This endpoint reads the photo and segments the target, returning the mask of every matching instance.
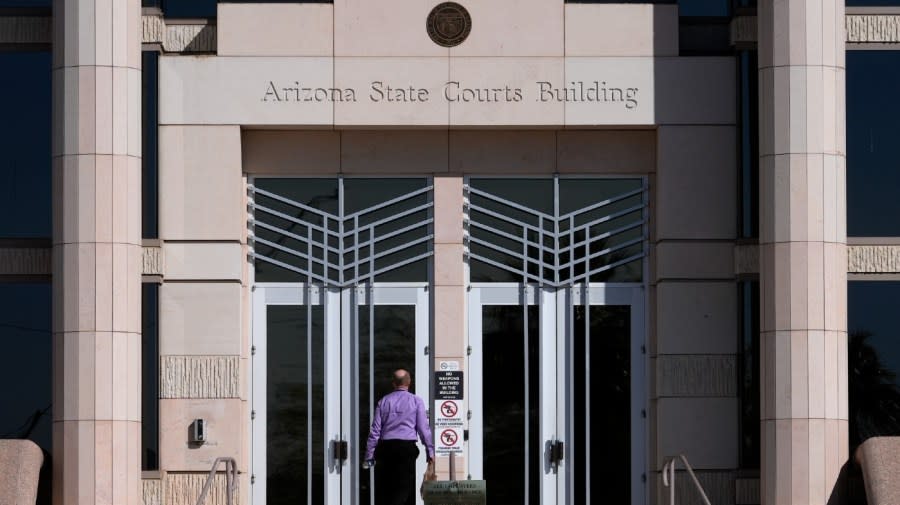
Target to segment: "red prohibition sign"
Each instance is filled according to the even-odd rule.
[[[455,445],[458,439],[458,435],[454,430],[450,429],[445,429],[441,434],[441,439],[446,446],[451,446]]]
[[[458,412],[458,408],[457,404],[453,401],[448,401],[442,402],[440,410],[443,417],[448,417],[448,418],[456,416],[457,412]]]

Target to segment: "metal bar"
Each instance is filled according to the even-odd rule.
[[[645,208],[645,204],[639,204],[601,217],[586,223],[578,225],[577,229],[595,226],[595,225],[610,221],[631,213],[641,211]],[[643,221],[643,216],[640,220]]]
[[[429,251],[396,263],[393,263],[387,266],[374,271],[372,275],[373,279],[377,275],[396,269],[419,260],[429,257],[433,255],[433,251]],[[373,269],[374,267],[374,261],[373,263]]]
[[[423,188],[375,205],[361,210],[346,216],[345,219],[353,218],[365,214],[373,212],[389,206],[412,198],[427,193],[433,189],[433,185],[430,185]]]
[[[568,213],[560,216],[559,219],[565,219],[569,217],[591,211],[628,198],[641,194],[644,190],[644,188],[639,188],[639,189],[630,191],[630,192],[614,197]]]
[[[535,226],[497,212],[471,204],[469,205],[471,211],[473,211],[488,215],[517,226],[522,226],[530,229],[534,231],[539,231],[540,229]],[[543,214],[536,216],[541,223],[543,219],[552,220],[554,219],[551,217],[546,217]]]
[[[618,245],[587,255],[582,261],[588,262],[592,259],[602,256],[607,255],[640,243],[644,242],[644,237],[639,237],[639,238],[630,240]],[[568,266],[568,262],[565,264],[561,265],[561,268]]]
[[[590,491],[591,487],[590,472],[591,458],[600,455],[595,455],[590,452],[591,427],[591,395],[590,386],[591,382],[590,355],[591,342],[590,327],[590,288],[589,279],[585,279],[583,285],[584,327],[585,348],[584,357],[585,377],[584,382],[585,394],[584,403],[585,407],[584,426],[584,443],[581,444],[585,453],[585,471],[586,505],[591,505],[591,495]],[[577,444],[572,444],[574,449]]]
[[[427,219],[394,231],[381,235],[376,238],[374,236],[373,230],[370,230],[370,238],[364,241],[354,243],[351,249],[361,249],[368,246],[370,243],[375,242],[375,243],[383,241],[419,228],[425,227],[434,222],[432,217]]]
[[[569,218],[569,237],[570,235],[568,251],[569,249],[569,278],[572,279],[575,275],[574,267],[575,263],[575,249],[573,245],[575,243],[574,216]],[[586,230],[585,235],[587,237],[590,230]],[[562,250],[557,250],[557,255],[561,254]],[[586,247],[586,253],[589,251]],[[566,251],[566,248],[562,249]],[[587,265],[585,269],[587,270]]]
[[[307,503],[312,503],[313,457],[313,397],[312,391],[314,382],[313,371],[314,362],[313,355],[313,333],[312,316],[313,312],[312,287],[311,279],[308,275],[306,304],[307,314],[307,391],[307,477]]]
[[[340,254],[338,260],[339,276],[339,282],[343,284],[344,280],[344,228],[345,189],[343,176],[338,176],[339,202],[338,211],[340,215],[338,224],[339,236],[339,244]]]
[[[642,252],[634,255],[630,257],[624,259],[584,273],[577,276],[572,282],[577,282],[591,275],[597,274],[636,260],[644,257],[646,253],[642,251]]]
[[[506,238],[517,243],[528,243],[527,236],[523,238],[482,223],[475,221],[468,220],[467,223],[471,226],[478,228],[492,234]],[[523,226],[518,226],[524,230],[527,231],[527,228]]]
[[[372,422],[374,413],[374,346],[375,333],[374,286],[373,288],[374,276],[368,280],[369,326],[369,417],[370,427]],[[370,504],[375,504],[375,489],[374,470],[370,470]]]
[[[469,252],[470,259],[474,259],[516,274],[521,274],[522,270],[514,268],[477,254]],[[526,272],[526,277],[541,285],[547,282],[539,276],[537,276]]]
[[[535,210],[514,202],[469,186],[468,187],[470,194],[475,194],[476,196],[480,196],[490,201],[503,204],[508,207],[533,215],[537,217],[542,216],[552,220],[554,216]]]
[[[327,279],[311,272],[311,271],[301,269],[277,260],[256,253],[252,253],[252,258],[267,262],[294,272],[304,275],[308,274],[324,283],[328,283]]]
[[[323,211],[289,199],[285,197],[263,190],[255,188],[253,192],[292,206],[323,216],[331,216],[331,214]]]
[[[419,206],[397,213],[364,226],[364,228],[374,228],[382,225],[402,218],[415,213],[427,210],[433,206],[432,202],[428,202]]]
[[[325,248],[337,252],[337,249],[334,248],[327,244],[318,244],[311,236],[311,232],[309,237],[305,237],[285,230],[261,221],[253,220],[251,224],[271,231],[278,234],[283,235],[303,243],[312,243],[318,247]],[[319,228],[315,225],[309,224],[304,224],[308,230],[312,228]]]
[[[310,225],[317,228],[321,231],[325,231],[319,225],[303,220],[294,217],[255,203],[251,205],[252,210],[256,211],[258,210],[302,226]],[[332,219],[336,217],[326,214],[322,216],[323,220]]]
[[[265,239],[257,238],[254,240],[259,243],[273,248],[284,252],[293,256],[298,257],[302,259],[307,259],[313,262],[325,265],[325,262],[316,258],[312,256],[307,256],[306,254],[270,241]]]
[[[531,455],[530,438],[530,389],[529,336],[528,299],[528,286],[522,283],[523,311],[523,339],[524,361],[524,414],[525,418],[524,441],[525,466],[524,471],[525,496],[526,505],[530,495],[530,481],[529,477],[530,473]]]
[[[378,259],[395,253],[422,243],[427,242],[433,238],[433,235],[426,235],[426,236],[413,240],[378,253],[374,255],[374,259]]]
[[[638,227],[642,227],[645,223],[644,221],[637,221],[618,228],[585,239],[568,246],[562,247],[559,252],[565,252],[565,251],[593,243],[599,240],[611,237]],[[589,232],[589,229],[585,229],[586,237]]]
[[[554,228],[554,278],[554,282],[559,283],[560,281],[559,264],[559,229],[559,218],[553,220]],[[554,173],[554,216],[559,216],[559,175]],[[543,245],[543,240],[540,244]]]

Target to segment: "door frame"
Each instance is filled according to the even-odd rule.
[[[325,430],[325,447],[320,448],[325,454],[325,503],[331,505],[355,505],[359,503],[359,481],[362,471],[358,451],[365,443],[369,426],[359,426],[359,386],[358,365],[359,353],[357,336],[359,329],[358,307],[374,305],[406,305],[415,307],[415,360],[413,378],[421,377],[416,393],[429,405],[432,365],[428,351],[430,347],[430,295],[428,282],[376,283],[344,288],[325,287],[316,283],[256,283],[252,288],[250,381],[251,435],[251,502],[260,505],[266,504],[267,402],[267,307],[271,305],[324,306]],[[338,463],[331,441],[347,440],[348,458]],[[420,457],[417,461],[417,475],[423,475],[425,468],[424,459]]]
[[[562,464],[553,469],[546,450],[542,456],[544,467],[541,480],[541,504],[571,504],[574,487],[573,456],[577,447],[571,442],[569,434],[574,432],[573,402],[574,360],[573,352],[574,334],[570,325],[575,305],[614,305],[631,307],[631,413],[632,427],[631,492],[633,505],[648,504],[649,482],[647,476],[649,428],[647,414],[649,397],[648,380],[646,289],[642,283],[591,283],[586,291],[583,284],[562,288],[516,283],[472,283],[467,298],[469,343],[472,350],[467,363],[471,385],[483,384],[482,307],[486,305],[538,306],[540,335],[539,394],[540,405],[554,404],[561,408],[554,409],[542,408],[539,412],[539,439],[543,445],[549,440],[562,440],[565,447]],[[474,479],[483,479],[483,392],[481,387],[469,387],[472,415],[470,425],[468,471]],[[528,460],[523,483],[528,487]]]

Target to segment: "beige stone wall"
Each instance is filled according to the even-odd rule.
[[[248,492],[250,411],[248,403],[249,323],[249,288],[246,239],[246,184],[242,169],[241,134],[238,126],[177,126],[161,125],[159,174],[160,242],[153,264],[159,266],[162,283],[160,287],[160,481],[158,494],[161,505],[195,503],[214,460],[219,457],[235,457],[241,475],[238,502],[247,502]],[[207,421],[208,442],[198,447],[189,447],[187,435],[190,424],[200,417]],[[206,503],[225,504],[224,477],[220,475]]]
[[[667,100],[659,104],[676,124],[660,126],[657,131],[657,167],[652,191],[649,323],[651,381],[649,423],[651,427],[649,477],[652,503],[668,503],[669,490],[662,487],[659,472],[669,456],[686,455],[713,503],[734,503],[735,472],[738,468],[738,307],[734,268],[737,208],[735,204],[737,135],[735,111],[724,104],[734,100],[734,88],[723,86],[714,92],[699,94],[688,104]],[[680,66],[701,65],[709,82],[734,82],[734,66],[711,59],[681,59]],[[679,502],[694,503],[699,498],[685,473],[676,488]]]

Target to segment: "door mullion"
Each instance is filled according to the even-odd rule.
[[[324,439],[324,445],[321,449],[325,455],[324,461],[326,478],[325,499],[325,504],[339,504],[341,497],[341,467],[334,451],[333,443],[341,439],[341,397],[340,393],[342,381],[341,372],[341,335],[342,331],[341,302],[342,294],[341,290],[334,288],[325,288],[325,295],[325,410],[324,414],[325,418],[326,435]]]
[[[557,388],[559,381],[557,374],[557,354],[558,294],[554,288],[541,287],[538,294],[540,321],[540,350],[539,354],[540,378],[539,408],[540,416],[540,439],[544,447],[539,448],[542,456],[541,481],[541,505],[551,505],[556,504],[558,499],[557,470],[553,467],[548,449],[549,443],[557,439]]]

